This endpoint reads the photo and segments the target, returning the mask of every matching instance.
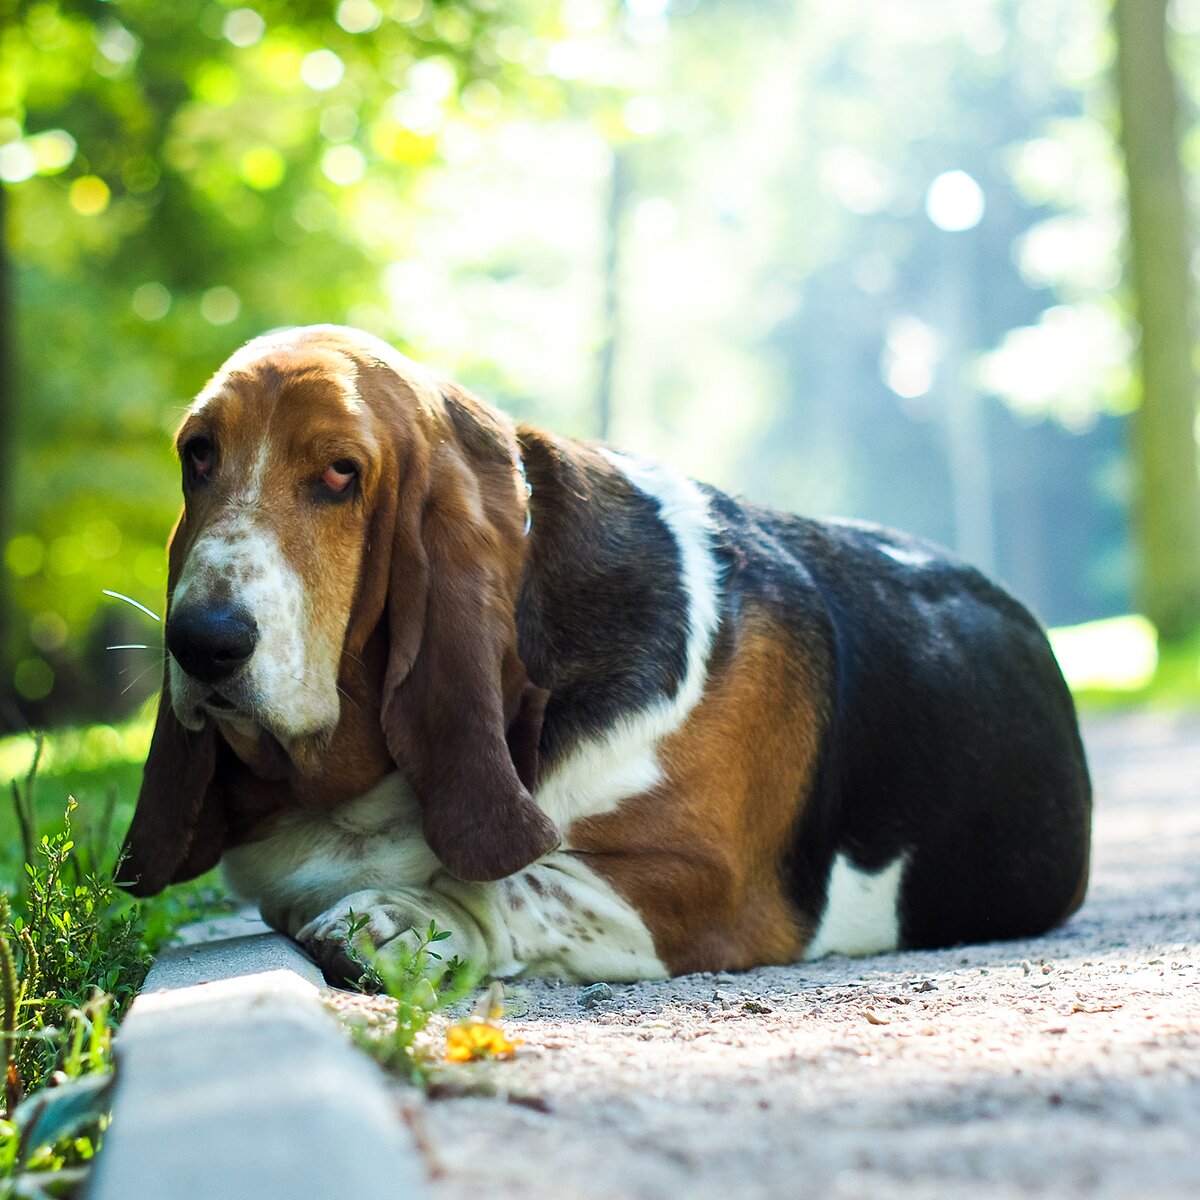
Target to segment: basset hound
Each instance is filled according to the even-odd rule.
[[[145,896],[221,863],[230,885],[331,971],[345,971],[348,909],[376,948],[412,938],[432,920],[453,935],[445,948],[495,975],[552,974],[575,980],[623,980],[1041,934],[1075,911],[1087,889],[1091,791],[1072,701],[1040,625],[1019,603],[976,571],[925,542],[866,523],[804,519],[738,500],[631,454],[522,426],[364,332],[317,325],[270,334],[236,351],[194,401],[178,434],[185,504],[170,541],[164,688],[120,873],[126,887]]]

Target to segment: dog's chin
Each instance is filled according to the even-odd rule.
[[[268,716],[242,710],[224,711],[206,704],[205,712],[237,756],[258,776],[265,779],[281,780],[293,776],[309,777],[318,774],[331,743],[336,726],[303,731],[299,734],[278,729]]]
[[[198,732],[211,725],[218,729],[241,759],[268,778],[281,778],[292,772],[306,777],[318,774],[330,747],[337,725],[337,717],[297,729],[280,720],[280,714],[263,705],[259,696],[244,684],[226,685],[222,691],[198,683],[179,670],[172,673],[172,708],[181,725],[189,731]]]
[[[336,725],[305,732],[288,738],[279,737],[279,742],[295,770],[302,776],[316,775],[321,769],[324,759],[330,748]]]
[[[192,732],[198,732],[204,729],[207,722],[207,717],[200,703],[198,695],[191,694],[191,689],[172,690],[171,707],[177,720],[186,729]]]

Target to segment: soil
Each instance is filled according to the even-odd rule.
[[[513,988],[505,1029],[524,1042],[514,1060],[446,1070],[426,1095],[397,1087],[397,1102],[428,1162],[431,1200],[549,1197],[588,1200],[755,1197],[946,1198],[1200,1198],[1200,715],[1138,714],[1094,720],[1086,730],[1097,793],[1093,882],[1086,905],[1065,927],[1042,939],[807,964],[612,987],[611,1000],[543,980]]]

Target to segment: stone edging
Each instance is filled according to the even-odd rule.
[[[320,1002],[321,973],[292,943],[244,916],[190,928],[187,944],[162,953],[119,1030],[112,1122],[87,1187],[87,1200],[315,1200],[348,1195],[360,1200],[420,1200],[426,1189],[422,1161],[375,1064],[353,1047]]]

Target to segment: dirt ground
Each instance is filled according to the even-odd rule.
[[[473,1086],[494,1089],[493,1097],[399,1091],[396,1098],[428,1161],[433,1200],[553,1197],[557,1200],[761,1197],[935,1198],[1096,1197],[1196,1200],[1200,1185],[1200,716],[1133,715],[1096,720],[1086,729],[1097,795],[1093,883],[1086,905],[1065,928],[1038,940],[754,970],[742,975],[696,975],[662,983],[614,986],[612,999],[585,1007],[580,988],[536,981],[519,987],[506,1027],[525,1042],[515,1061],[471,1067]]]

